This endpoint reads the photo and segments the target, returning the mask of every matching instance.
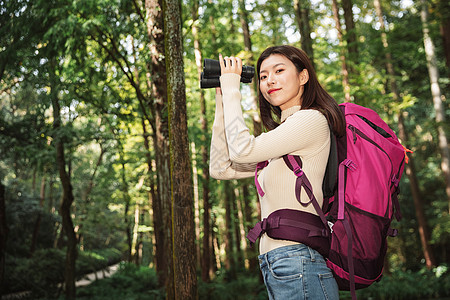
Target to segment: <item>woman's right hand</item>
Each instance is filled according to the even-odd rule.
[[[240,75],[241,75],[242,71],[242,61],[240,58],[236,57],[227,57],[223,58],[221,54],[219,54],[219,61],[221,69],[221,75],[229,73],[234,73]]]

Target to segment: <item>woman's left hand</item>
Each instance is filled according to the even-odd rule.
[[[221,75],[228,73],[234,73],[240,75],[241,75],[242,71],[242,61],[240,58],[236,57],[227,57],[223,58],[221,54],[219,54],[219,59],[221,70]]]

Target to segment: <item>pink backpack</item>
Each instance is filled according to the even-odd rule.
[[[346,118],[346,135],[336,139],[332,133],[330,155],[323,184],[324,204],[321,210],[314,196],[311,185],[303,171],[300,157],[288,155],[283,156],[287,166],[297,174],[296,187],[296,198],[304,206],[313,204],[319,216],[288,209],[274,212],[254,227],[247,236],[252,243],[265,232],[272,238],[285,239],[302,242],[319,251],[327,260],[327,264],[333,273],[340,290],[351,290],[352,299],[356,299],[356,289],[364,288],[381,279],[387,247],[386,236],[394,236],[398,233],[390,227],[394,214],[399,221],[401,217],[398,200],[399,184],[407,158],[405,149],[399,142],[395,134],[375,111],[352,103],[344,103],[339,105]],[[264,194],[256,177],[257,171],[266,166],[267,162],[258,163],[255,180],[259,194]],[[305,189],[309,197],[308,203],[300,200],[301,187]]]

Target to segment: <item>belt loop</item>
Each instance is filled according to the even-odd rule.
[[[269,265],[268,264],[268,259],[267,257],[268,253],[264,253],[266,254],[263,254],[259,260],[260,264],[261,267]]]
[[[307,246],[308,249],[310,254],[311,260],[311,262],[315,262],[315,256],[314,251],[311,247]]]

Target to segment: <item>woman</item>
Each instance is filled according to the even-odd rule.
[[[221,88],[216,88],[216,107],[211,144],[210,163],[210,175],[217,179],[233,179],[253,176],[257,163],[268,160],[269,164],[258,174],[258,181],[264,191],[260,199],[262,219],[274,212],[281,209],[291,209],[317,215],[313,205],[301,206],[294,193],[296,176],[287,166],[282,157],[287,154],[300,156],[303,163],[302,168],[312,185],[315,197],[321,206],[323,201],[322,184],[330,149],[330,126],[336,135],[342,135],[345,130],[345,122],[336,102],[320,85],[314,70],[306,54],[301,50],[291,46],[275,46],[267,49],[262,53],[257,63],[260,112],[266,132],[257,137],[252,136],[245,124],[240,103],[241,95],[239,90],[242,61],[234,57],[219,57],[221,68]],[[272,238],[263,233],[260,240],[260,266],[270,299],[338,299],[338,287],[321,254],[306,243]],[[303,188],[300,197],[308,198]]]

